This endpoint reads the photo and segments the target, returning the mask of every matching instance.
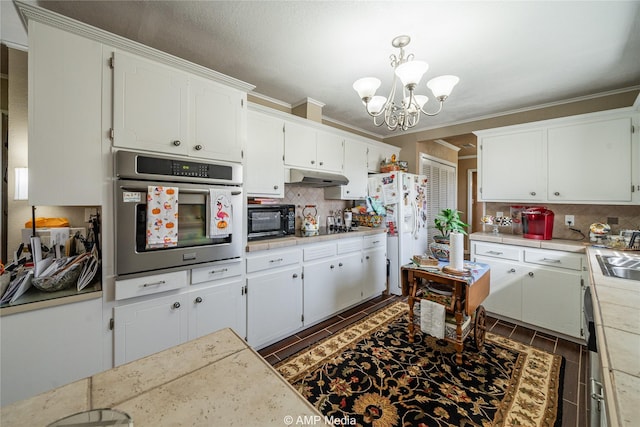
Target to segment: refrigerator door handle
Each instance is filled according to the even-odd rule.
[[[413,226],[412,235],[415,240],[419,239],[418,238],[419,217],[418,216],[418,207],[414,200],[411,200],[411,207],[413,215]]]

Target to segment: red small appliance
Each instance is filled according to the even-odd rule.
[[[522,218],[523,236],[524,238],[540,240],[551,240],[552,236],[554,219],[554,213],[545,207],[529,207],[522,211]]]

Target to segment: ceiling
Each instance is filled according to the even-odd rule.
[[[379,94],[388,94],[392,77],[389,56],[397,51],[390,43],[395,36],[407,33],[412,39],[406,51],[431,65],[418,91],[427,94],[426,81],[438,75],[453,74],[461,78],[439,116],[422,118],[416,129],[428,129],[640,85],[640,1],[495,1],[378,1],[41,1],[34,2],[40,6],[166,52],[255,85],[255,93],[294,105],[309,97],[324,104],[324,117],[384,138],[398,133],[373,125],[351,84],[360,77],[375,76],[383,81]],[[432,99],[425,108],[437,108]]]

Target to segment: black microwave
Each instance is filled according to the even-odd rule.
[[[295,234],[295,206],[286,204],[268,205],[253,205],[249,204],[247,208],[248,212],[248,241],[287,236]]]

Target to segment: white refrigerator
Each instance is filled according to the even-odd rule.
[[[389,292],[398,295],[402,294],[400,271],[400,267],[410,262],[413,255],[424,254],[428,253],[427,227],[427,180],[425,176],[396,171],[387,173],[369,175],[368,182],[368,194],[373,201],[378,201],[384,205],[386,210],[385,224],[387,228],[387,257],[390,263],[389,274]]]

